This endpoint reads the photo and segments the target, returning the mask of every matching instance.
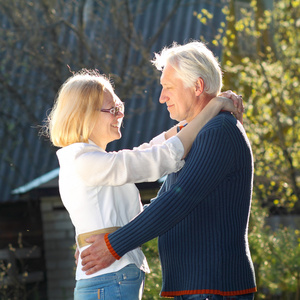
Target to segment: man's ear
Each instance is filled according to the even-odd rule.
[[[204,90],[204,82],[202,78],[200,76],[196,82],[195,86],[195,90],[196,96],[200,96]]]

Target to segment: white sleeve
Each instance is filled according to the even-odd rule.
[[[83,148],[77,154],[75,158],[75,169],[86,184],[91,186],[102,185],[118,186],[128,183],[135,183],[149,181],[155,181],[165,175],[177,171],[183,167],[184,163],[182,159],[184,152],[184,148],[179,138],[174,136],[160,145],[153,145],[152,147],[138,148],[131,150],[123,150],[116,152],[103,152],[95,150],[94,146],[90,147],[88,146]]]
[[[141,150],[152,147],[152,146],[162,144],[166,141],[165,136],[165,132],[162,133],[155,137],[148,143],[144,143],[138,147],[133,148],[133,150],[139,149],[140,150]]]

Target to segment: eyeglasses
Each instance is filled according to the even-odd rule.
[[[114,107],[113,107],[109,109],[100,109],[101,112],[106,112],[112,114],[112,115],[117,116],[120,111],[123,115],[124,113],[124,104],[122,103],[123,104],[119,104]]]

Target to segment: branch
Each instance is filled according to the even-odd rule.
[[[89,46],[84,37],[85,37],[85,35],[84,33],[79,31],[74,25],[68,22],[64,19],[62,19],[61,22],[62,23],[66,26],[73,31],[78,38],[79,40],[87,51],[92,60],[97,61],[97,57],[94,54],[94,53]]]
[[[18,93],[15,87],[7,82],[4,77],[0,74],[0,83],[3,87],[4,90],[6,90],[12,95],[13,99],[17,101],[20,106],[23,110],[23,112],[27,114],[31,122],[36,125],[40,122],[39,121],[26,104],[26,102],[21,95],[21,94]]]

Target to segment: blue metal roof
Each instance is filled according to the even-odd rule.
[[[57,173],[58,164],[54,147],[50,147],[50,142],[38,136],[38,130],[30,118],[22,112],[22,107],[11,105],[15,102],[12,94],[5,90],[0,93],[0,106],[4,105],[7,114],[16,116],[21,125],[19,132],[8,127],[0,127],[0,202],[18,200],[16,194],[22,192],[18,187],[35,187],[37,182],[42,179],[53,170]],[[214,15],[213,23],[218,25],[224,18],[221,9],[226,1],[222,0],[205,1],[187,0],[154,0],[150,1],[133,0],[129,2],[138,14],[134,22],[134,26],[137,34],[141,34],[146,42],[150,44],[149,61],[153,56],[153,52],[158,52],[165,46],[171,45],[173,41],[184,43],[192,39],[198,39],[202,34],[208,41],[212,38],[214,28],[203,26],[193,14],[204,8]],[[159,133],[174,125],[174,121],[170,119],[166,107],[158,102],[160,91],[159,80],[159,73],[157,73],[157,81],[148,85],[142,92],[142,96],[137,93],[126,100],[124,125],[122,130],[123,138],[108,145],[108,151],[131,148],[149,140]],[[14,69],[14,85],[19,85],[22,92],[24,86],[39,89],[47,89],[47,82],[43,81],[43,74],[32,73],[30,77],[18,73],[22,69]],[[37,92],[32,111],[32,118],[36,118],[41,124],[49,107]],[[151,44],[153,36],[176,3],[178,3],[177,11],[168,22],[166,26],[160,33],[155,42]],[[132,46],[128,58],[128,66],[134,66],[140,63],[141,57]],[[74,46],[74,35],[67,36],[63,30],[59,38],[61,43],[65,43],[67,48]],[[99,23],[87,23],[87,33],[91,40],[99,28]],[[122,63],[118,57],[113,57],[111,64],[112,72],[117,73],[117,65]],[[108,6],[101,17],[105,19],[109,26],[109,8]],[[53,99],[55,94],[54,90],[49,90],[49,98]],[[11,62],[1,65],[8,70],[11,66]],[[216,55],[220,56],[220,49],[212,49]],[[124,51],[122,45],[116,45],[118,51]],[[11,139],[11,134],[18,134],[15,138]],[[84,17],[88,18],[88,11]],[[76,23],[76,18],[72,21]]]

